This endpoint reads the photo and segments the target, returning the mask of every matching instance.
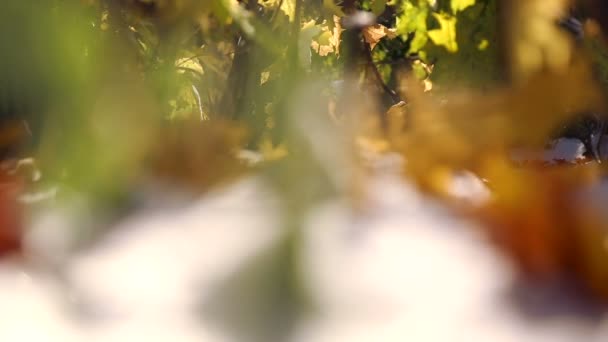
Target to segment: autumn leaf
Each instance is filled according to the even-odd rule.
[[[290,22],[293,22],[295,13],[295,0],[266,0],[259,3],[263,6],[267,8],[275,8],[280,5],[279,9],[288,17]]]
[[[313,37],[317,36],[322,30],[320,26],[316,24],[314,20],[309,20],[311,21],[307,22],[302,26],[299,38],[298,47],[300,63],[307,68],[309,68],[311,63],[311,56],[310,47],[313,41]]]
[[[330,29],[330,26],[326,23],[320,25],[321,32],[311,43],[311,48],[321,56],[326,56],[332,53],[339,54],[340,40],[341,34],[343,30],[340,24],[340,19],[338,16],[334,16],[333,28]]]
[[[321,56],[326,56],[334,52],[334,47],[331,43],[331,38],[332,34],[328,30],[320,34],[311,44],[312,49],[316,52]]]
[[[186,69],[191,70],[201,75],[204,73],[203,67],[202,66],[198,58],[192,57],[188,57],[186,58],[180,58],[175,61],[175,66],[181,69],[178,70],[179,73],[184,73]]]
[[[451,0],[450,5],[451,5],[452,13],[456,14],[461,11],[475,4],[476,0]]]
[[[295,0],[283,0],[280,9],[289,17],[289,21],[293,23],[295,12]]]
[[[369,45],[372,50],[383,37],[387,37],[391,39],[397,36],[394,29],[390,29],[380,24],[374,24],[376,25],[369,26],[363,29],[362,32],[365,40]]]
[[[267,137],[263,139],[259,145],[259,152],[262,154],[265,161],[270,161],[279,160],[285,157],[289,154],[287,149],[284,144],[280,144],[276,145]]]
[[[456,39],[456,24],[457,18],[446,14],[434,13],[432,14],[438,21],[441,27],[438,29],[428,31],[428,36],[435,44],[439,46],[443,46],[450,52],[458,52],[458,45]]]

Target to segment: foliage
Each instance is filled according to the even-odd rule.
[[[40,142],[36,157],[44,167],[46,178],[111,207],[125,206],[134,190],[149,177],[198,193],[252,169],[236,156],[245,149],[261,153],[264,174],[285,200],[287,223],[295,231],[306,210],[325,197],[338,194],[351,197],[353,208],[364,202],[365,167],[360,154],[391,151],[403,154],[407,162],[404,173],[424,190],[440,197],[447,196],[447,181],[454,172],[471,169],[490,181],[498,199],[476,214],[492,228],[507,229],[510,235],[521,221],[564,203],[553,199],[554,192],[573,192],[581,173],[576,171],[544,179],[536,174],[523,176],[508,163],[510,148],[543,146],[556,129],[580,112],[606,109],[591,61],[605,82],[607,70],[603,40],[584,41],[597,55],[575,54],[576,43],[555,25],[566,5],[543,6],[540,0],[501,2],[513,17],[500,22],[499,0],[320,0],[314,1],[292,0],[127,0],[52,1],[36,7],[32,1],[9,1],[0,15],[0,43],[10,47],[0,61],[4,112],[12,111],[13,102],[23,104]],[[539,269],[561,270],[567,262],[553,260],[550,251],[537,260],[526,250],[515,253]],[[566,210],[570,230],[588,224]],[[531,184],[539,182],[541,194],[533,195]],[[556,178],[557,189],[549,183]],[[517,214],[521,220],[508,219]]]

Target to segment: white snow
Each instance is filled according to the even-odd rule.
[[[573,138],[559,138],[552,142],[547,148],[538,150],[522,148],[513,150],[510,157],[515,161],[520,163],[529,162],[543,162],[549,164],[553,164],[559,161],[572,163],[576,163],[577,160],[584,159],[584,154],[586,151],[585,145],[579,139]]]
[[[456,216],[434,200],[426,197],[397,175],[393,167],[399,162],[378,163],[384,171],[369,183],[369,204],[359,211],[352,208],[345,199],[337,197],[320,204],[311,212],[303,226],[299,263],[305,288],[309,289],[317,309],[300,318],[290,340],[294,342],[391,341],[441,342],[445,341],[552,342],[602,341],[608,338],[608,321],[597,326],[578,317],[561,315],[539,321],[523,316],[505,296],[514,278],[511,267],[487,245],[474,223]],[[156,205],[118,223],[105,238],[75,254],[70,254],[62,237],[52,240],[53,249],[45,250],[41,241],[28,244],[29,255],[41,254],[34,264],[11,259],[0,264],[0,341],[240,341],[235,326],[220,324],[212,312],[200,312],[200,303],[212,300],[223,302],[216,292],[259,256],[269,251],[281,239],[280,202],[260,179],[251,177],[181,207]],[[53,215],[41,217],[41,224],[66,234],[65,226],[79,221],[62,220]],[[473,175],[466,174],[468,181],[458,181],[455,187],[458,194],[477,193],[480,186]],[[58,252],[62,256],[44,265],[44,255]],[[245,282],[236,287],[245,291],[256,285]],[[237,295],[237,305],[245,309],[252,303],[240,302]],[[256,319],[274,321],[273,317],[260,315]]]

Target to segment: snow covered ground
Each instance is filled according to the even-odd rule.
[[[549,164],[553,164],[561,162],[575,163],[585,158],[584,154],[586,151],[585,145],[578,139],[574,138],[561,138],[554,141],[545,149],[539,150],[519,149],[512,152],[511,157],[515,162],[523,163],[530,162],[543,162]]]
[[[156,203],[115,224],[114,229],[94,244],[74,252],[70,250],[70,231],[87,220],[81,217],[53,212],[40,217],[27,236],[28,260],[4,260],[0,265],[0,341],[268,341],[268,332],[242,322],[249,321],[283,330],[280,317],[266,314],[262,293],[273,299],[274,273],[263,270],[264,259],[285,237],[280,218],[280,202],[259,177],[250,177],[187,204]],[[475,224],[455,215],[436,201],[421,194],[395,173],[396,155],[378,161],[379,174],[370,184],[370,201],[365,211],[353,210],[345,199],[337,197],[320,204],[312,210],[302,228],[302,239],[297,252],[301,280],[316,305],[298,318],[283,340],[296,342],[399,341],[441,342],[445,341],[556,342],[605,341],[608,337],[608,316],[577,314],[567,310],[540,315],[530,314],[515,298],[516,279],[509,263],[499,257],[476,232]],[[455,181],[454,193],[482,202],[488,194],[482,183],[469,173]],[[546,305],[533,294],[524,298],[525,306]],[[210,306],[234,310],[207,310]],[[246,317],[225,317],[232,312]]]

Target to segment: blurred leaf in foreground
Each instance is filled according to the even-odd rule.
[[[467,169],[477,171],[485,158],[500,156],[507,158],[509,149],[516,147],[537,147],[546,144],[551,134],[566,121],[578,113],[588,110],[603,110],[604,100],[593,78],[591,70],[585,62],[581,61],[562,73],[540,73],[532,77],[524,84],[483,93],[462,91],[458,93],[454,92],[442,98],[441,102],[429,95],[425,95],[415,81],[409,81],[407,87],[410,98],[410,109],[406,118],[407,126],[402,135],[394,135],[394,145],[405,154],[408,160],[407,172],[422,183],[430,185],[435,182],[434,171]]]

